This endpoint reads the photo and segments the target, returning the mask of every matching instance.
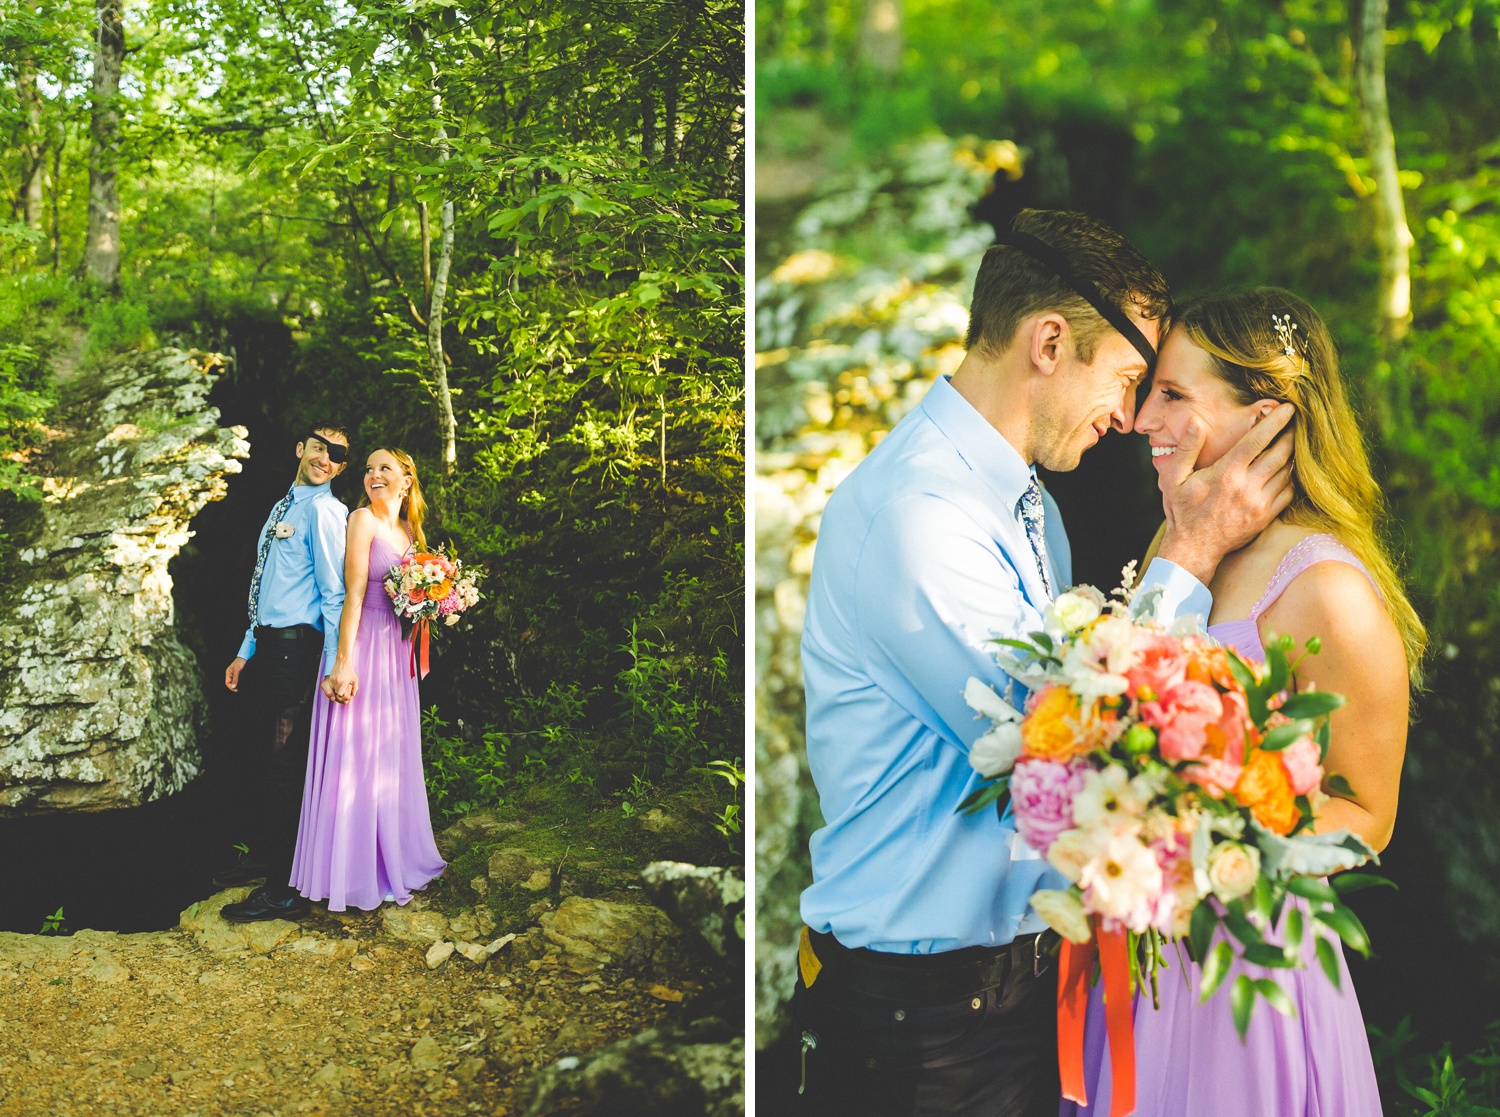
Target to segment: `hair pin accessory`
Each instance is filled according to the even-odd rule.
[[[1290,315],[1280,315],[1273,313],[1271,317],[1275,328],[1282,344],[1282,352],[1289,357],[1300,356],[1295,344],[1294,333],[1298,328],[1297,324],[1291,320]]]

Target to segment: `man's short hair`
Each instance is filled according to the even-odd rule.
[[[1068,319],[1078,359],[1091,363],[1100,339],[1113,328],[1081,295],[1046,265],[1012,246],[995,245],[985,253],[976,279],[965,348],[993,355],[1008,348],[1023,320],[1034,314],[1055,310]],[[1122,310],[1151,319],[1167,319],[1172,308],[1169,287],[1158,269],[1119,233],[1088,215],[1067,211],[1027,209],[1016,216],[1012,229],[1035,236],[1062,254],[1077,278],[1092,282],[1107,301]]]
[[[331,423],[316,423],[307,428],[309,433],[316,435],[323,433],[342,437],[347,444],[350,440],[348,432],[339,425]],[[298,441],[306,441],[303,437]]]

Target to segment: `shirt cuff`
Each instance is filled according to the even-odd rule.
[[[1141,591],[1157,585],[1162,591],[1157,616],[1162,622],[1194,615],[1200,628],[1206,629],[1207,621],[1212,609],[1212,594],[1198,579],[1176,564],[1158,557],[1148,567],[1140,585]]]
[[[256,647],[256,643],[252,630],[247,631],[236,657],[247,660],[253,657]]]

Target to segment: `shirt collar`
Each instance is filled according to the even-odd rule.
[[[1002,500],[1007,510],[1013,512],[1021,498],[1035,479],[1035,467],[1027,465],[1017,450],[951,385],[949,377],[945,375],[936,380],[921,404],[927,416],[950,441],[968,466],[977,473]]]
[[[298,503],[323,493],[331,492],[331,481],[318,485],[294,485],[292,492],[293,503]]]

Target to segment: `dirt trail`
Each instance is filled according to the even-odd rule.
[[[477,965],[457,955],[429,970],[425,945],[389,938],[378,916],[341,920],[322,913],[302,923],[296,937],[278,942],[273,924],[244,950],[214,952],[187,930],[125,935],[87,931],[66,938],[0,934],[0,1114],[33,1117],[44,1114],[273,1115],[344,1113],[367,1115],[520,1114],[525,1108],[517,1089],[534,1070],[567,1055],[582,1055],[681,1012],[701,987],[685,975],[673,988],[605,971],[588,977],[544,957],[525,958],[525,938]],[[216,909],[234,892],[221,894],[201,916],[217,920]]]

